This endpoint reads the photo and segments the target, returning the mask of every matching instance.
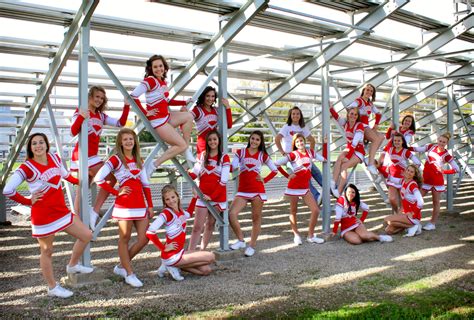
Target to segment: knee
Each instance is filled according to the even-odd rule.
[[[41,250],[41,255],[42,257],[51,258],[53,254],[53,247],[51,246],[47,246],[49,247],[42,247]]]
[[[143,247],[147,245],[149,241],[150,240],[146,237],[145,233],[144,235],[138,237],[137,242],[140,247]]]
[[[88,243],[92,240],[93,236],[92,232],[90,230],[86,230],[88,231],[84,233],[85,234],[81,236],[80,240],[86,243]]]
[[[131,238],[131,235],[120,235],[119,238],[119,243],[124,244],[128,244]]]
[[[208,264],[211,264],[215,262],[216,258],[215,259],[215,254],[211,252],[209,252],[209,254],[207,258],[208,260]]]
[[[201,266],[201,271],[203,276],[208,276],[212,273],[212,269],[208,266],[203,266],[202,268]]]
[[[252,223],[260,223],[261,221],[261,216],[259,215],[253,215],[252,218]]]

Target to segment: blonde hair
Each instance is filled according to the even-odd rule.
[[[104,88],[100,86],[92,86],[89,90],[88,94],[88,98],[90,99],[94,97],[95,92],[102,92],[104,95],[104,100],[102,104],[97,108],[97,111],[102,112],[104,112],[107,106],[108,100],[107,95],[106,97],[106,92]]]
[[[413,180],[417,183],[419,188],[421,188],[423,181],[422,175],[420,170],[417,166],[413,164],[409,164],[405,170],[411,167],[414,169],[415,173]]]
[[[173,185],[169,184],[163,187],[161,192],[162,196],[163,207],[166,208],[167,208],[167,206],[165,200],[165,194],[169,192],[174,192],[176,195],[178,199],[178,207],[180,211],[181,209],[181,201],[178,193],[176,189]]]
[[[297,150],[296,144],[296,140],[299,138],[302,138],[303,139],[305,144],[306,144],[306,139],[303,134],[299,133],[298,133],[294,135],[293,134],[292,141],[292,149],[293,151]]]
[[[140,148],[138,138],[136,134],[132,129],[128,128],[122,128],[117,135],[116,140],[116,144],[115,148],[116,150],[116,154],[125,166],[128,168],[123,149],[122,143],[122,139],[123,135],[128,134],[132,135],[134,140],[134,146],[132,150],[132,155],[135,161],[138,168],[142,170],[143,161],[140,154]]]
[[[449,141],[450,140],[452,135],[451,134],[450,132],[446,132],[440,135],[440,136],[445,138]]]

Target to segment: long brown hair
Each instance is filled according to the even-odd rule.
[[[37,136],[39,136],[43,137],[47,147],[46,152],[47,153],[49,152],[50,146],[47,136],[43,133],[41,133],[37,132],[39,133],[34,133],[29,136],[27,141],[27,145],[26,149],[27,153],[27,159],[32,159],[34,156],[32,149],[32,139]]]
[[[413,115],[407,114],[409,115],[405,115],[402,119],[401,123],[402,125],[405,120],[405,119],[410,118],[412,119],[412,122],[409,128],[411,130],[415,133],[416,131],[415,119]]]
[[[154,77],[152,66],[153,62],[157,60],[161,60],[164,66],[165,70],[164,72],[161,80],[165,80],[167,77],[167,73],[169,70],[169,65],[165,59],[162,55],[153,55],[146,61],[145,74],[145,78],[148,77]]]
[[[138,138],[136,134],[132,129],[128,128],[122,128],[117,135],[116,140],[116,144],[115,148],[116,150],[116,154],[125,166],[128,168],[123,149],[122,143],[122,139],[123,135],[128,134],[132,135],[134,140],[134,146],[132,150],[132,155],[135,161],[138,168],[142,170],[142,159],[140,153],[140,148]]]
[[[204,157],[204,165],[207,166],[208,164],[210,153],[211,150],[210,149],[208,142],[209,137],[212,135],[216,135],[218,137],[218,141],[219,139],[217,150],[218,148],[217,161],[217,165],[219,165],[221,160],[222,154],[222,140],[220,135],[218,131],[216,130],[212,130],[208,132],[205,139],[206,141],[206,145]]]
[[[178,199],[178,209],[181,210],[181,200],[178,193],[176,189],[173,185],[169,184],[163,187],[161,192],[162,198],[163,208],[168,208],[165,201],[165,194],[169,192],[174,192],[176,195]]]
[[[259,136],[261,140],[260,144],[258,148],[258,150],[264,152],[262,153],[267,154],[266,148],[265,145],[264,137],[263,133],[259,130],[255,130],[250,134],[249,139],[247,146],[247,148],[250,148],[250,137],[253,135],[257,135]]]
[[[403,135],[404,134],[398,133],[400,132],[395,132],[392,138],[392,144],[394,147],[394,141],[395,137],[400,137],[402,141],[402,148],[404,149],[408,149],[408,146],[406,141]]]
[[[301,110],[298,106],[294,106],[288,111],[288,115],[286,124],[288,125],[292,125],[292,120],[291,115],[293,110],[298,110],[300,114],[300,118],[298,123],[301,128],[303,128],[305,127],[305,123],[302,111]]]
[[[104,95],[104,100],[103,102],[97,109],[98,112],[103,112],[106,110],[107,106],[108,100],[105,89],[103,87],[99,86],[92,86],[89,90],[88,95],[88,99],[94,98],[93,97],[96,92],[102,92]]]

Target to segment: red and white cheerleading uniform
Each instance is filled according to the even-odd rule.
[[[348,120],[346,118],[340,117],[338,113],[331,106],[330,111],[332,116],[337,120],[340,125],[344,128],[347,142],[346,148],[348,152],[347,153],[346,158],[350,160],[353,155],[356,155],[363,163],[365,155],[365,150],[363,142],[365,128],[362,122],[357,122],[351,127]]]
[[[119,127],[123,127],[126,123],[129,114],[130,106],[125,104],[120,119],[113,118],[102,112],[97,112],[95,113],[89,110],[89,117],[87,125],[88,127],[88,168],[92,167],[103,162],[97,155],[99,150],[100,136],[104,125]],[[84,118],[79,112],[77,108],[72,119],[71,133],[73,137],[79,134]],[[73,151],[72,156],[71,171],[77,171],[79,167],[79,142],[77,142]]]
[[[422,189],[426,190],[430,190],[433,188],[439,192],[445,192],[444,179],[443,174],[454,174],[460,170],[454,159],[447,149],[440,151],[436,144],[429,144],[422,147],[412,147],[417,152],[424,152],[426,155],[426,159],[423,172],[423,184]],[[443,165],[448,164],[452,167],[448,170],[443,170]]]
[[[421,164],[420,160],[409,150],[401,147],[400,151],[396,151],[396,147],[390,147],[386,152],[385,157],[390,160],[388,168],[387,186],[391,186],[398,189],[402,187],[401,183],[404,176],[404,172],[408,164],[408,159],[410,159],[413,163],[419,167]]]
[[[400,129],[396,131],[389,127],[387,130],[385,137],[389,141],[387,145],[387,149],[388,148],[392,146],[392,144],[391,140],[395,133],[397,133],[397,132],[403,135],[404,138],[407,145],[409,145],[411,144],[415,134],[410,128],[408,128],[404,130]]]
[[[96,175],[94,179],[98,186],[104,189],[117,197],[115,201],[114,208],[112,214],[112,218],[120,220],[140,220],[147,217],[147,208],[153,208],[151,193],[148,179],[144,168],[140,169],[137,165],[134,159],[125,158],[126,166],[117,155],[113,155],[101,168]],[[130,194],[125,194],[119,195],[119,191],[115,189],[109,184],[105,180],[109,173],[113,173],[119,184],[119,189],[125,186],[129,187],[131,191]]]
[[[65,204],[61,183],[61,177],[74,184],[78,184],[78,180],[66,171],[58,155],[47,153],[47,165],[41,164],[32,159],[26,160],[13,174],[8,181],[3,191],[4,195],[17,202],[22,204],[31,206],[31,214],[32,236],[36,238],[45,237],[65,229],[71,225],[73,221],[73,214]],[[30,193],[43,192],[43,196],[33,204],[30,199],[19,194],[16,190],[19,185],[26,180]]]
[[[210,204],[213,206],[217,205],[223,212],[227,207],[227,190],[226,185],[229,179],[230,173],[230,159],[227,154],[223,154],[218,165],[217,156],[209,157],[207,166],[205,163],[205,151],[199,155],[197,160],[190,175],[193,180],[199,177],[199,187],[203,194],[208,195],[211,199]],[[203,208],[207,206],[205,204],[200,198],[197,201],[197,207]]]
[[[185,106],[187,101],[179,100],[172,100],[167,97],[169,96],[168,87],[166,81],[152,76],[148,76],[132,91],[131,96],[137,105],[146,116],[147,111],[157,110],[156,114],[152,116],[147,116],[148,119],[153,127],[156,128],[161,126],[168,122],[170,116],[169,111],[169,106]],[[143,94],[145,94],[146,104],[146,110],[141,104],[139,97]]]
[[[360,219],[357,218],[356,203],[352,202],[350,204],[344,196],[340,196],[337,201],[335,209],[336,213],[333,230],[333,233],[336,234],[340,224],[341,226],[341,238],[347,232],[355,229],[364,222],[368,214],[369,209],[368,205],[361,201],[359,207],[360,210],[362,210],[362,214]]]
[[[289,180],[288,185],[285,191],[285,195],[292,196],[305,196],[309,191],[309,187],[311,176],[311,171],[312,161],[317,160],[323,162],[327,159],[310,149],[306,149],[306,153],[302,153],[298,150],[293,151],[280,159],[275,163],[278,167],[278,169],[284,176],[289,177],[286,171],[281,168],[281,166],[290,162],[293,169],[293,173],[295,177]]]
[[[369,126],[369,117],[371,113],[375,113],[375,125],[379,125],[382,115],[381,113],[369,99],[369,101],[365,101],[362,97],[359,97],[347,107],[349,109],[354,108],[358,108],[359,110],[360,118],[360,122],[362,122],[365,128]]]
[[[197,142],[197,153],[198,155],[203,152],[206,148],[206,137],[208,133],[212,130],[216,129],[218,124],[218,113],[217,108],[211,107],[211,111],[207,111],[205,107],[196,105],[190,112],[193,116],[196,125],[196,129],[198,133]],[[226,108],[226,112],[227,126],[228,129],[232,128],[232,119],[231,110]]]
[[[417,184],[414,180],[407,181],[406,179],[403,179],[402,184],[400,191],[402,202],[403,213],[406,214],[412,213],[412,218],[408,217],[410,221],[414,224],[419,224],[421,220],[421,211],[424,203],[423,198]]]
[[[247,148],[241,148],[235,154],[232,163],[233,171],[240,169],[238,191],[236,195],[245,199],[251,200],[256,197],[260,197],[261,201],[266,201],[267,197],[265,193],[265,189],[264,184],[270,181],[278,172],[276,167],[269,155],[261,151],[257,151],[252,155]],[[264,181],[257,180],[257,177],[260,175],[261,167],[265,163],[271,171],[268,176],[263,179]]]
[[[184,253],[184,248],[186,237],[186,221],[193,215],[196,202],[196,198],[193,198],[187,210],[187,211],[182,210],[176,212],[170,208],[166,207],[149,226],[146,234],[148,239],[152,241],[161,252],[162,263],[166,266],[172,266],[178,263],[181,259]],[[162,243],[158,237],[157,231],[165,224],[166,240],[165,244]],[[166,252],[165,251],[166,245],[173,242],[177,243],[176,249]]]

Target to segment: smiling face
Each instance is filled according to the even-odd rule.
[[[446,137],[442,136],[441,136],[439,137],[438,138],[438,145],[439,149],[444,150],[446,147],[449,141]]]
[[[135,137],[131,134],[126,133],[122,135],[121,140],[121,144],[124,151],[124,152],[127,151],[131,152],[133,150],[135,143],[134,138]]]
[[[90,97],[89,95],[89,107],[93,109],[94,110],[100,108],[103,104],[105,100],[105,96],[104,92],[97,90],[96,89]]]
[[[210,90],[212,91],[207,92],[205,96],[204,101],[205,106],[210,107],[215,103],[216,99],[216,94],[214,90]]]
[[[36,158],[44,156],[47,152],[48,146],[43,136],[37,135],[38,136],[34,136],[31,140],[31,144],[30,149],[34,158]]]
[[[166,207],[168,207],[174,210],[174,211],[178,211],[179,209],[179,198],[175,191],[169,191],[165,193],[164,193],[162,197]]]
[[[357,108],[353,108],[349,110],[347,116],[348,116],[348,120],[353,123],[354,122],[356,122],[358,117],[358,110]]]
[[[412,166],[408,166],[405,170],[404,174],[406,179],[409,180],[413,179],[415,175],[416,171],[415,170]]]
[[[163,62],[161,59],[157,59],[152,62],[152,71],[154,76],[159,79],[162,79],[165,72],[165,67]]]
[[[368,85],[363,89],[362,96],[365,99],[363,100],[368,100],[372,98],[375,91],[373,86],[372,85]]]
[[[302,151],[305,149],[305,139],[301,137],[297,137],[299,138],[296,138],[295,142],[295,146],[297,150]]]
[[[299,122],[301,118],[301,112],[297,109],[295,109],[291,111],[291,116],[292,124],[296,124],[295,125],[299,124]]]
[[[219,138],[217,134],[209,134],[209,136],[207,138],[207,143],[211,151],[212,150],[217,150],[219,145]]]
[[[256,134],[252,134],[249,141],[250,143],[250,148],[253,149],[258,149],[261,143],[261,140],[260,136]]]
[[[405,130],[409,128],[410,128],[411,124],[412,126],[413,121],[412,117],[408,116],[406,116],[403,120],[401,125]]]
[[[403,147],[403,138],[400,136],[394,136],[393,139],[393,144],[396,149],[399,149]]]
[[[345,193],[346,197],[350,202],[353,201],[356,195],[356,191],[352,188],[350,187],[347,187]]]

